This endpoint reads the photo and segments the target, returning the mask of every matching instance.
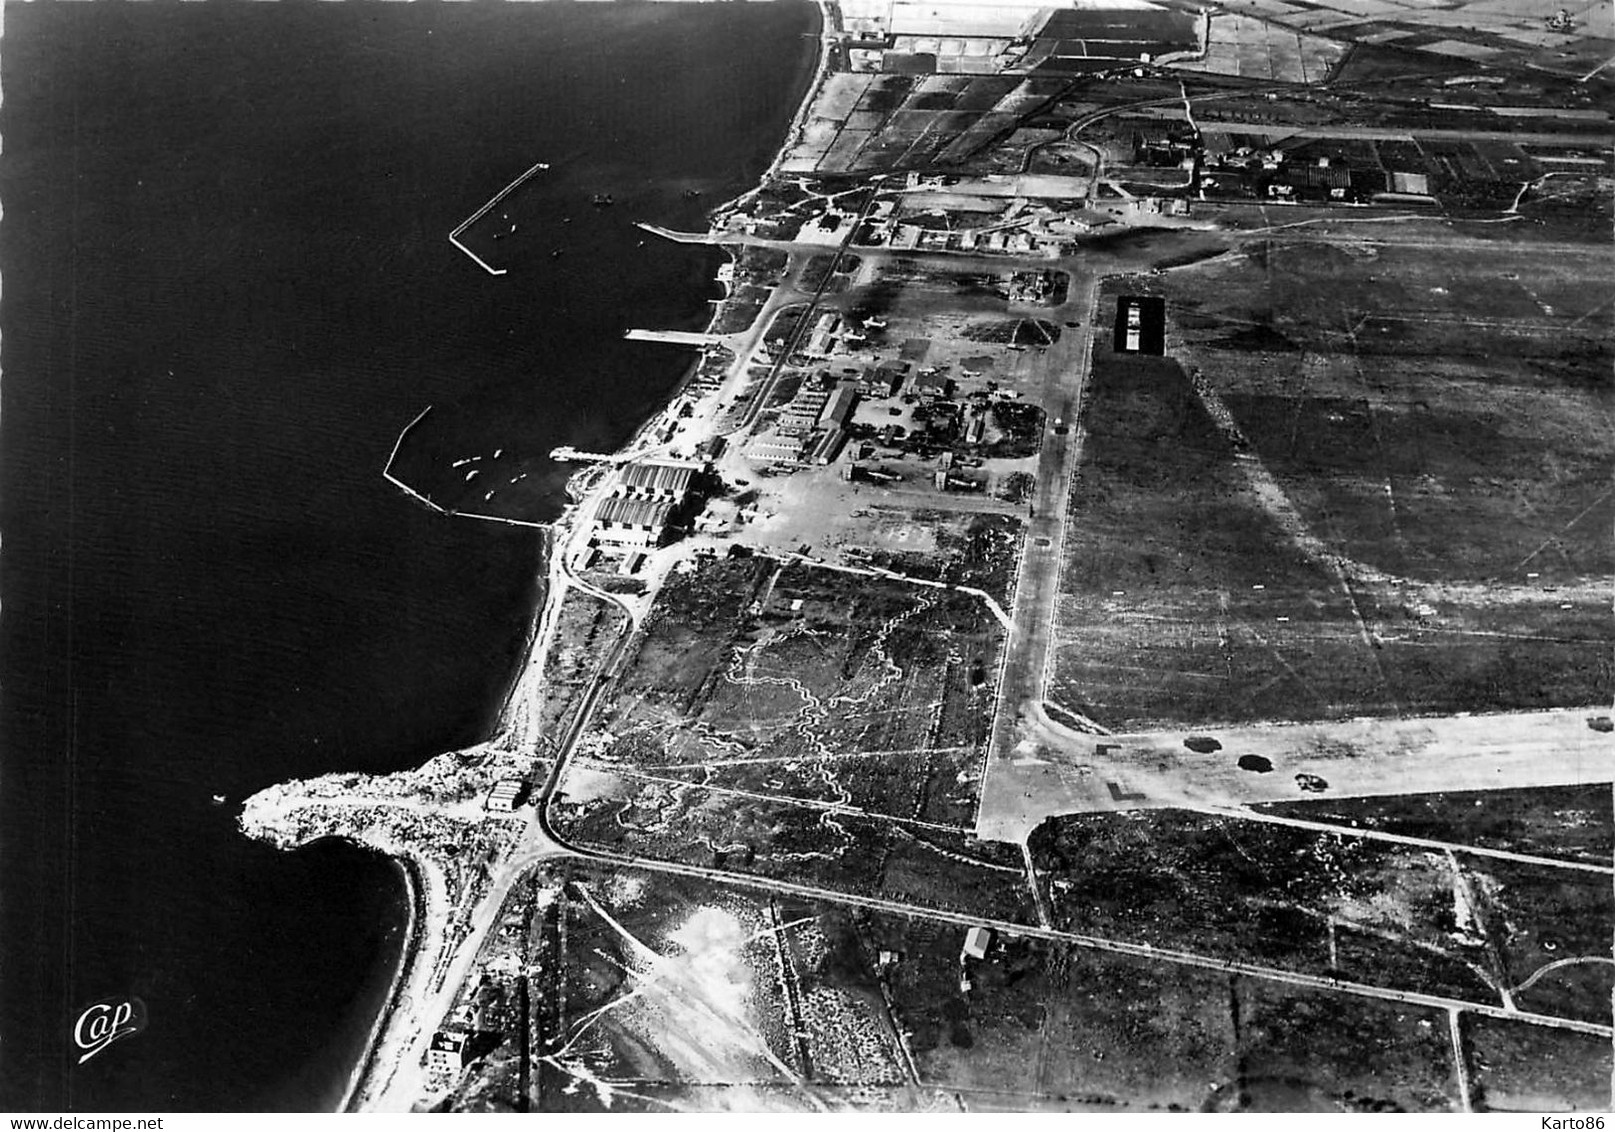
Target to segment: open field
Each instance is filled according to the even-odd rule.
[[[1529,572],[1566,577],[1615,573],[1615,551],[1606,535],[1615,506],[1607,476],[1615,453],[1608,417],[1615,313],[1603,296],[1615,276],[1615,260],[1559,264],[1545,256],[1514,256],[1508,249],[1436,252],[1396,248],[1345,249],[1276,245],[1201,268],[1195,296],[1167,289],[1177,337],[1172,353],[1216,388],[1251,448],[1290,495],[1305,521],[1338,552],[1371,568],[1421,581],[1524,581]]]
[[[1397,796],[1323,800],[1258,806],[1258,810],[1282,816],[1421,837],[1530,855],[1608,866],[1615,858],[1615,826],[1610,785],[1606,782],[1590,785],[1430,793],[1405,793]]]
[[[889,569],[905,577],[977,587],[1003,603],[1008,601],[1021,540],[1023,505],[978,493],[942,493],[933,488],[934,467],[925,470],[915,458],[912,477],[895,483],[845,480],[839,467],[809,467],[747,483],[736,498],[745,515],[717,544],[738,546],[764,554],[789,555],[803,550],[815,560],[852,569]],[[997,486],[1008,494],[1018,481],[1007,471]],[[897,467],[895,459],[877,465],[885,470]],[[1004,461],[1019,466],[1026,461]]]
[[[1612,1052],[1610,1042],[1593,1036],[1514,1023],[1502,1019],[1467,1016],[1462,1023],[1472,1062],[1477,1109],[1501,1112],[1609,1111],[1612,1106]]]
[[[789,172],[836,174],[874,169],[908,169],[925,167],[949,151],[958,151],[960,142],[979,134],[983,141],[1013,129],[1018,115],[1060,90],[1061,80],[982,75],[964,77],[852,74],[833,75],[795,145],[789,151],[782,168]]]
[[[1169,358],[1119,357],[1100,341],[1082,422],[1088,434],[1073,500],[1054,700],[1110,727],[1549,707],[1607,701],[1615,687],[1606,593],[1615,562],[1608,531],[1615,516],[1615,430],[1609,427],[1611,309],[1585,271],[1609,282],[1610,262],[1564,264],[1513,250],[1302,247],[1274,243],[1163,276],[1115,282],[1107,293],[1159,293],[1168,300]]]
[[[1202,408],[1186,376],[1171,359],[1116,356],[1101,340],[1081,421],[1087,433],[1068,520],[1054,685],[1050,699],[1112,728],[1270,718],[1304,707],[1323,717],[1354,713],[1359,703],[1383,695],[1383,684],[1351,620],[1350,603],[1324,568],[1288,545],[1282,530],[1240,479],[1231,448]]]
[[[1483,1002],[1498,1002],[1501,976],[1494,968],[1483,936],[1454,920],[1456,873],[1441,852],[1223,817],[1168,811],[1055,818],[1032,835],[1030,846],[1059,928],[1253,962],[1284,969]]]
[[[1611,940],[1615,938],[1615,897],[1608,877],[1501,860],[1459,856],[1478,908],[1497,949],[1520,1008],[1606,1023],[1611,1020],[1612,994],[1615,990],[1615,959],[1611,955]]]
[[[1239,980],[1234,994],[1239,1010],[1240,1074],[1233,1096],[1244,1111],[1295,1112],[1457,1111],[1461,1108],[1445,1013],[1387,1004],[1352,1001],[1278,985]]]
[[[687,892],[684,884],[633,873],[610,875],[585,868],[564,871],[549,930],[556,969],[539,1079],[546,1111],[655,1110],[676,1102],[683,1087],[722,1084],[734,1093],[736,1105],[750,1106],[740,1095],[779,1090],[788,1108],[808,1107],[798,1087],[803,1069],[792,1035],[772,912],[767,903],[724,890]],[[661,1085],[663,1095],[648,1104],[639,1094],[639,1084]]]
[[[671,578],[565,782],[555,824],[571,838],[641,855],[812,881],[833,888],[1018,919],[1030,914],[1019,851],[976,840],[971,829],[1000,631],[980,598],[954,591],[752,557],[713,561]]]
[[[537,723],[537,734],[548,737],[565,734],[575,718],[581,691],[595,677],[607,646],[626,626],[625,618],[616,608],[578,588],[568,588],[556,621],[556,643],[547,657],[543,676],[546,693],[540,704],[541,713]]]

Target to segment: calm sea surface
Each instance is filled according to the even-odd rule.
[[[809,5],[315,4],[43,4],[6,7],[0,157],[0,460],[0,641],[5,663],[0,698],[0,1109],[326,1108],[335,1102],[383,994],[401,942],[402,887],[391,863],[340,843],[281,855],[235,833],[238,800],[275,780],[339,770],[392,771],[481,736],[504,691],[541,591],[538,532],[432,514],[379,477],[401,427],[432,405],[400,454],[399,472],[433,498],[529,519],[553,516],[563,475],[543,455],[557,443],[610,447],[625,438],[681,376],[688,354],[619,341],[626,326],[697,327],[705,322],[715,256],[646,239],[632,220],[699,227],[704,211],[753,182],[775,150],[811,69],[817,16]],[[138,995],[149,1009],[149,1028],[79,1065],[69,1028],[84,1006],[106,995]],[[552,163],[465,236],[505,276],[490,276],[446,241],[450,230],[534,161]]]

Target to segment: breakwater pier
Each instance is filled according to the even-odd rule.
[[[491,275],[497,276],[506,274],[508,269],[491,266],[461,241],[460,237],[506,197],[538,172],[549,168],[548,163],[538,162],[527,169],[459,225],[449,235],[450,242]]]
[[[443,506],[411,486],[395,474],[393,469],[406,438],[432,412],[432,406],[428,405],[399,433],[382,471],[383,478],[415,501],[440,514],[468,518],[514,526],[548,529],[549,523],[488,514]]]

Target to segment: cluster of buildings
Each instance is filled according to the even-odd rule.
[[[677,462],[634,462],[623,466],[609,496],[600,503],[595,513],[591,541],[598,546],[611,549],[643,550],[653,548],[662,542],[674,517],[693,494],[698,467],[694,464]]]
[[[1030,230],[1029,221],[1002,227],[954,230],[926,227],[911,222],[895,224],[886,242],[891,248],[901,250],[946,251],[993,253],[1026,257],[1056,258],[1067,251],[1066,244],[1047,233]],[[1089,229],[1072,228],[1072,235]]]
[[[877,202],[850,247],[887,247],[897,250],[944,251],[1052,259],[1071,253],[1076,239],[1128,221],[1133,214],[1187,215],[1189,201],[1179,198],[1134,197],[1123,201],[1087,202],[1088,207],[1055,206],[995,190],[990,195],[1007,200],[1006,208],[997,214],[940,207],[925,209],[916,195],[900,208],[894,201]],[[801,243],[840,247],[856,217],[831,210],[807,220],[794,237]],[[1148,143],[1135,136],[1135,152],[1145,164],[1194,165],[1194,142],[1174,135],[1170,142]],[[835,314],[825,313],[810,334],[805,354],[827,356],[835,336],[850,334],[856,340],[856,329],[839,324]],[[960,182],[958,177],[909,174],[909,188],[945,192]],[[1166,123],[1148,122],[1142,129],[1160,133],[1164,139]],[[1005,181],[1003,177],[988,175],[986,182]],[[969,195],[969,188],[955,190]]]
[[[1338,154],[1315,154],[1307,156],[1264,145],[1235,145],[1236,135],[1213,133],[1207,135],[1206,159],[1200,182],[1206,192],[1238,190],[1243,193],[1274,200],[1353,203],[1386,196],[1400,200],[1429,198],[1430,178],[1424,173],[1398,170],[1374,164],[1353,164]]]
[[[887,242],[892,248],[998,254],[1023,258],[1057,258],[1070,253],[1078,239],[1118,225],[1134,223],[1139,216],[1187,216],[1190,202],[1182,198],[1135,197],[1121,201],[1090,202],[1088,207],[1050,206],[1019,197],[989,223],[973,227],[957,226],[980,220],[980,214],[946,214],[944,227],[922,225],[911,219],[893,225]]]
[[[1132,135],[1133,164],[1157,167],[1192,168],[1200,148],[1200,140],[1194,128],[1186,122],[1171,120],[1135,122]]]
[[[860,381],[844,381],[828,384],[816,380],[805,384],[784,408],[772,429],[756,437],[745,450],[748,458],[771,463],[812,463],[827,465],[835,460],[847,440],[847,431],[860,391]]]
[[[1053,302],[1060,292],[1064,281],[1062,274],[1051,270],[1037,272],[1016,272],[1011,275],[1006,290],[1006,297],[1012,302],[1025,304]]]
[[[1140,165],[1178,167],[1193,171],[1197,187],[1209,193],[1237,190],[1240,194],[1275,200],[1351,203],[1385,193],[1423,196],[1429,191],[1426,178],[1372,166],[1353,166],[1338,155],[1303,156],[1271,145],[1239,145],[1239,136],[1216,129],[1200,136],[1186,121],[1147,121],[1135,123],[1132,135],[1133,160]]]
[[[867,338],[867,334],[861,329],[844,320],[840,314],[829,310],[819,316],[801,352],[811,358],[825,358],[833,354],[841,343],[862,344]]]

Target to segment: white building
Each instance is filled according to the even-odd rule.
[[[820,315],[803,351],[809,357],[827,357],[834,351],[841,320],[840,316],[834,312],[826,312]]]
[[[428,1057],[428,1067],[436,1073],[457,1074],[465,1067],[468,1053],[468,1036],[464,1033],[452,1030],[434,1032],[429,1046]]]
[[[525,784],[519,779],[500,779],[490,791],[485,805],[489,811],[507,813],[514,812]]]
[[[746,448],[746,454],[750,459],[766,462],[801,462],[804,454],[804,438],[800,436],[786,436],[776,432],[769,432],[756,437]]]

